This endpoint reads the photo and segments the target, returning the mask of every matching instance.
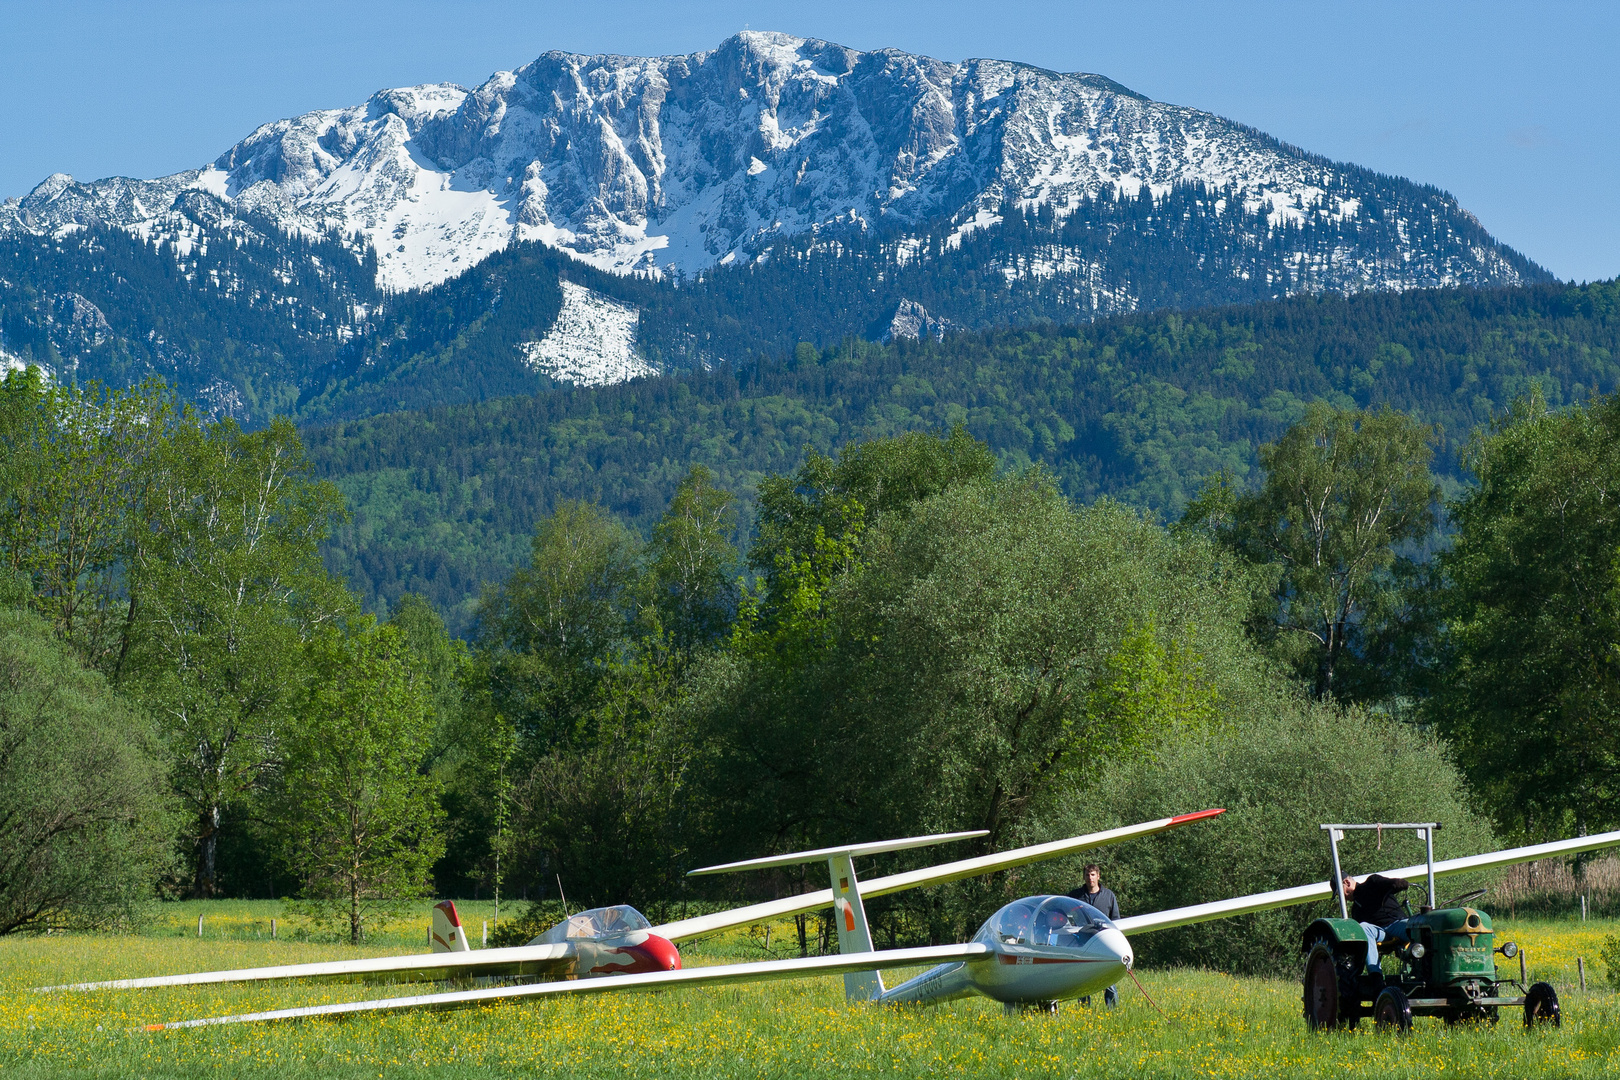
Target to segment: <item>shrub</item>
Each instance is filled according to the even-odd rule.
[[[1247,716],[1162,749],[1153,759],[1092,777],[1067,791],[1064,808],[1046,830],[1063,835],[1212,807],[1225,807],[1227,814],[1144,840],[1129,841],[1091,856],[1105,865],[1105,882],[1119,894],[1123,914],[1139,914],[1330,879],[1330,848],[1319,827],[1326,822],[1437,821],[1436,859],[1490,851],[1497,845],[1488,822],[1470,811],[1462,780],[1440,743],[1418,729],[1363,713],[1280,696],[1246,702]],[[1141,935],[1133,941],[1145,963],[1205,966],[1235,973],[1295,972],[1301,933],[1313,918],[1337,912],[1336,901],[1326,901]],[[1340,846],[1345,872],[1360,874],[1422,863],[1425,850],[1412,831],[1348,837]],[[1484,882],[1449,877],[1436,884],[1440,903]],[[1414,909],[1425,900],[1421,878],[1406,896]],[[1048,887],[1070,888],[1067,877],[1048,881]]]
[[[1613,988],[1620,989],[1620,936],[1612,934],[1605,936],[1600,947],[1600,959],[1606,970],[1608,981]]]
[[[99,926],[129,922],[148,898],[166,862],[173,822],[166,805],[164,780],[146,719],[114,694],[100,675],[84,669],[41,619],[24,611],[0,611],[0,933],[68,926]]]

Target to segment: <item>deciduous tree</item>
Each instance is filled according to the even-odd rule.
[[[334,487],[308,478],[299,437],[289,422],[279,420],[263,430],[246,434],[229,421],[207,427],[183,424],[164,448],[151,484],[128,571],[135,612],[132,653],[120,672],[120,683],[145,704],[163,728],[172,758],[172,781],[190,815],[196,856],[193,886],[196,895],[211,895],[215,879],[215,854],[224,807],[250,792],[277,760],[276,726],[286,717],[292,689],[302,681],[303,642],[316,629],[354,610],[351,597],[324,572],[317,547],[343,505]]]
[[[867,544],[867,565],[835,592],[840,634],[818,685],[832,708],[824,719],[840,749],[827,757],[829,791],[835,774],[848,776],[847,809],[903,829],[906,824],[989,830],[987,850],[1018,837],[1033,807],[1071,778],[1141,754],[1179,727],[1202,727],[1215,716],[1215,665],[1247,666],[1231,631],[1240,594],[1221,574],[1207,549],[1178,545],[1160,529],[1115,504],[1076,510],[1039,474],[1011,480],[965,484],[918,504],[909,520],[892,522]],[[874,806],[853,793],[864,788],[879,798]]]
[[[1213,478],[1189,507],[1182,525],[1208,524],[1222,543],[1252,563],[1271,569],[1271,599],[1257,621],[1261,639],[1277,642],[1322,700],[1337,692],[1342,665],[1370,635],[1383,631],[1401,596],[1400,581],[1407,568],[1400,546],[1423,540],[1434,529],[1439,490],[1428,470],[1435,430],[1395,410],[1344,411],[1317,402],[1278,441],[1259,448],[1262,481],[1255,491],[1237,492],[1228,473]]]
[[[1471,781],[1504,829],[1538,838],[1573,834],[1620,825],[1620,401],[1612,397],[1560,412],[1548,412],[1538,396],[1521,401],[1497,429],[1477,442],[1470,459],[1479,483],[1449,507],[1457,528],[1453,548],[1439,559],[1441,591],[1436,599],[1443,630],[1431,659],[1433,693],[1423,712],[1448,737]]]
[[[437,782],[423,770],[435,730],[429,684],[412,674],[410,649],[399,631],[391,627],[371,629],[360,619],[358,632],[345,635],[334,628],[322,629],[305,648],[310,673],[306,690],[279,730],[281,786],[277,802],[288,860],[305,882],[305,896],[343,914],[351,943],[358,944],[364,935],[367,915],[378,905],[423,895],[430,885],[429,871],[444,850]]]
[[[125,580],[131,545],[141,537],[141,518],[155,458],[184,416],[162,384],[154,380],[127,391],[112,391],[98,385],[76,388],[44,383],[37,367],[10,373],[0,385],[0,559],[30,583],[32,607],[49,620],[56,633],[99,669],[113,674],[126,651],[134,601]]]
[[[54,639],[50,625],[32,613],[0,609],[0,932],[124,923],[152,894],[157,877],[167,868],[173,820],[168,811],[161,754],[149,719],[116,696],[100,674],[85,669],[69,647]]]
[[[735,579],[738,555],[730,537],[735,527],[733,495],[715,486],[713,475],[703,466],[695,466],[680,484],[665,514],[653,529],[647,573],[659,629],[679,656],[688,657],[697,649],[713,645],[726,634],[737,608],[737,589]]]
[[[514,572],[503,585],[486,587],[479,609],[479,645],[487,671],[492,709],[516,726],[535,754],[572,735],[588,716],[600,684],[629,645],[636,616],[637,543],[624,526],[592,504],[565,502],[535,528],[530,565]]]

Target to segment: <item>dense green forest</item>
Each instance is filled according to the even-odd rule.
[[[1620,386],[1620,282],[1589,285],[1309,297],[1183,314],[1168,312],[1113,318],[1090,324],[951,335],[946,341],[875,343],[851,337],[824,349],[805,342],[784,358],[590,390],[560,387],[531,396],[385,416],[305,431],[314,468],[341,488],[354,516],[328,543],[327,563],[379,612],[409,591],[429,598],[458,634],[468,634],[480,584],[504,577],[523,558],[534,522],[566,498],[599,502],[640,531],[651,527],[691,464],[703,464],[748,507],[763,476],[796,469],[808,447],[826,453],[853,440],[962,425],[1013,472],[1039,462],[1069,497],[1085,503],[1105,495],[1163,514],[1177,514],[1205,476],[1225,468],[1241,481],[1254,468],[1256,446],[1276,437],[1317,399],[1343,407],[1392,405],[1440,428],[1434,468],[1450,491],[1464,478],[1459,457],[1471,434],[1531,390],[1556,407]]]
[[[1620,531],[1611,503],[1620,398],[1599,398],[1550,411],[1535,385],[1468,453],[1477,483],[1440,506],[1435,427],[1396,409],[1312,405],[1259,451],[1251,477],[1208,477],[1184,515],[1168,524],[1109,499],[1078,503],[1041,467],[1011,468],[964,427],[855,441],[760,478],[744,545],[735,543],[744,509],[703,465],[689,465],[643,534],[592,501],[561,500],[534,521],[526,556],[479,594],[472,641],[456,641],[429,603],[405,595],[379,623],[322,564],[318,548],[347,512],[338,489],[314,474],[295,428],[283,420],[257,432],[197,417],[157,383],[118,393],[56,386],[14,371],[0,389],[0,820],[56,824],[0,831],[0,932],[131,923],[155,895],[291,895],[351,941],[363,940],[379,907],[429,893],[547,900],[560,879],[574,903],[630,902],[659,915],[686,900],[778,893],[803,884],[791,876],[694,882],[684,870],[720,859],[897,832],[984,828],[983,851],[1219,804],[1219,820],[1111,851],[1109,879],[1140,911],[1294,884],[1326,873],[1317,821],[1442,819],[1441,855],[1610,827],[1620,819],[1613,763],[1620,679],[1610,655],[1620,604],[1613,582]],[[1071,888],[1077,867],[1059,862],[874,904],[874,930],[887,943],[957,940],[1010,896]],[[1246,917],[1222,932],[1157,934],[1144,956],[1245,971],[1292,965],[1307,908]],[[556,906],[539,904],[503,921],[497,941],[525,940]],[[1418,566],[1444,513],[1454,522],[1450,545]],[[1531,672],[1512,659],[1544,637]]]

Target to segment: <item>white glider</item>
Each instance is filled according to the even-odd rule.
[[[433,911],[433,953],[112,980],[39,988],[43,991],[89,991],[301,979],[341,982],[449,981],[480,977],[588,978],[603,975],[652,974],[681,968],[676,943],[742,926],[836,906],[832,889],[825,889],[654,926],[628,906],[593,909],[575,916],[523,946],[471,951],[453,902],[440,902]],[[1214,808],[874,879],[861,885],[862,896],[878,896],[1003,870],[1153,834],[1218,815],[1224,811]],[[987,835],[981,830],[854,845],[703,868],[694,875],[784,865],[832,857],[848,859]]]

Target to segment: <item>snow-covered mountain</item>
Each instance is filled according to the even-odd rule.
[[[604,270],[664,274],[763,259],[785,237],[863,228],[893,235],[945,223],[952,240],[999,221],[1008,206],[1041,207],[1060,220],[1087,199],[1166,194],[1178,185],[1204,184],[1212,214],[1245,213],[1270,232],[1332,223],[1346,239],[1298,253],[1312,287],[1350,290],[1520,283],[1538,269],[1496,243],[1449,195],[1305,153],[1242,125],[1198,110],[1151,101],[1097,75],[1057,73],[1001,60],[941,61],[896,50],[865,52],[777,33],[745,32],[704,53],[652,58],[551,53],[470,91],[447,83],[381,91],[364,104],[265,124],[206,167],[150,181],[115,178],[82,184],[60,174],[0,206],[0,230],[54,235],[76,226],[109,225],[156,238],[175,234],[177,200],[218,200],[220,215],[253,210],[292,232],[352,236],[376,251],[378,284],[397,291],[441,283],[519,240],[542,240]],[[1007,275],[1089,272],[1074,254],[1053,250],[1008,262]]]

